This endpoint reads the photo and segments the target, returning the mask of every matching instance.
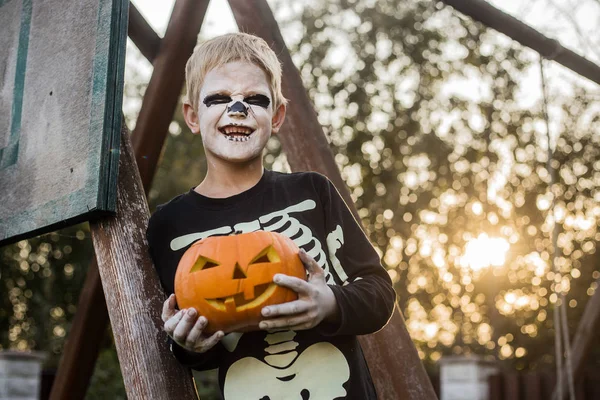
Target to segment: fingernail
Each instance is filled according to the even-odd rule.
[[[264,316],[268,316],[270,313],[271,312],[269,308],[264,308],[262,309],[262,313]]]
[[[266,329],[268,328],[268,324],[263,322],[259,323],[259,328],[262,329]]]
[[[192,308],[187,311],[187,315],[190,317],[194,317],[196,314],[196,310]]]
[[[306,251],[304,249],[300,249],[300,253],[305,254],[306,254]]]
[[[203,325],[207,323],[207,319],[204,317],[200,317],[199,320],[199,322]]]
[[[273,280],[275,283],[279,283],[281,280],[280,274],[279,276],[278,274],[274,276]]]

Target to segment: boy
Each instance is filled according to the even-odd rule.
[[[393,311],[395,296],[388,274],[382,267],[378,256],[331,182],[320,174],[310,172],[285,174],[264,170],[262,160],[262,152],[271,134],[277,133],[285,119],[286,101],[281,92],[281,67],[275,54],[261,38],[240,33],[217,37],[198,46],[185,67],[188,99],[183,106],[185,120],[192,132],[201,135],[207,159],[207,176],[198,186],[162,205],[151,217],[147,231],[149,250],[163,285],[168,293],[173,293],[175,272],[180,258],[193,242],[209,236],[262,230],[279,232],[291,238],[301,249],[300,256],[309,274],[307,281],[280,274],[274,276],[274,282],[298,292],[299,300],[262,309],[263,320],[258,331],[225,335],[220,331],[208,337],[201,332],[208,322],[193,309],[175,310],[176,300],[173,294],[165,301],[162,314],[164,329],[172,340],[172,352],[181,363],[195,369],[219,368],[219,382],[225,400],[244,399],[377,399],[369,371],[356,336],[377,331],[385,325]]]

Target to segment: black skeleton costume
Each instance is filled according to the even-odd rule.
[[[289,237],[324,269],[327,282],[333,290],[340,312],[340,322],[334,325],[323,322],[313,329],[298,331],[287,330],[274,332],[261,331],[228,334],[211,350],[203,354],[188,352],[173,342],[172,351],[181,363],[194,369],[219,368],[219,381],[225,400],[334,399],[377,399],[368,368],[356,336],[377,331],[385,325],[393,311],[395,296],[389,276],[381,265],[379,257],[335,188],[326,177],[312,172],[285,174],[265,170],[259,182],[248,190],[232,197],[216,199],[203,196],[192,189],[158,208],[149,221],[147,236],[150,253],[165,291],[169,294],[174,292],[174,277],[179,260],[192,243],[209,236],[260,230],[279,232]]]

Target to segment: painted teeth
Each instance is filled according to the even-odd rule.
[[[240,142],[245,142],[249,140],[249,137],[245,136],[226,136],[226,137],[229,141]]]
[[[253,131],[252,129],[244,127],[230,126],[228,127],[224,127],[223,129],[224,133],[229,134],[235,134],[233,133],[243,134],[247,135],[252,133]]]

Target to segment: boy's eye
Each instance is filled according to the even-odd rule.
[[[256,105],[264,108],[267,109],[270,103],[270,100],[266,95],[257,94],[245,98],[244,100],[247,104],[252,105]]]
[[[209,107],[213,105],[223,104],[227,104],[232,101],[231,97],[229,96],[218,94],[213,94],[215,95],[210,95],[205,97],[203,101],[204,104],[208,107]]]

